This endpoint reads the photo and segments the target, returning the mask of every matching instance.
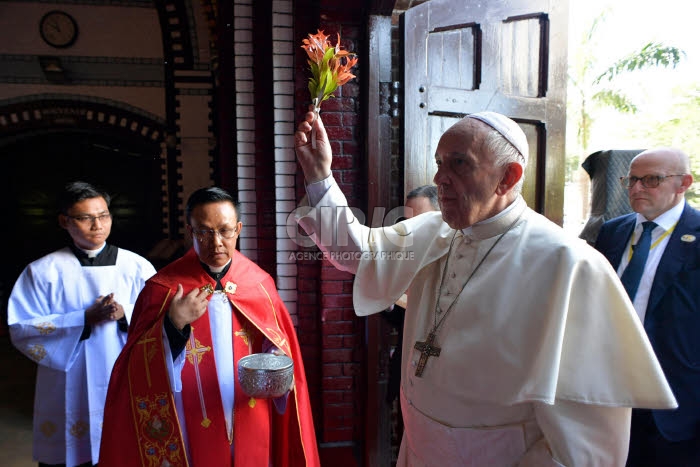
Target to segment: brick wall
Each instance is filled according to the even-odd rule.
[[[318,443],[354,444],[363,438],[362,431],[364,419],[362,376],[363,348],[362,341],[364,322],[355,315],[352,303],[352,275],[337,270],[327,261],[298,261],[298,301],[299,333],[305,337],[301,345],[307,345],[305,359],[316,357],[320,365],[314,370],[307,369],[310,385],[318,384],[317,391],[312,397],[316,418]],[[313,7],[312,2],[298,1],[295,18],[300,19],[300,11],[307,11],[307,19],[295,22],[295,36],[299,45],[306,35],[320,29],[335,39],[336,33],[340,33],[342,47],[360,54],[360,63],[353,71],[359,78],[344,85],[336,95],[322,104],[321,114],[329,136],[334,156],[332,168],[334,177],[347,197],[350,205],[364,210],[366,205],[366,183],[363,169],[364,157],[360,93],[363,42],[365,36],[363,12],[359,8],[341,10],[330,8],[322,2],[318,10],[305,10]],[[295,101],[299,120],[311,102],[307,87],[309,75],[305,52],[300,47],[296,54]],[[303,180],[300,174],[297,183],[299,197],[303,196]]]
[[[259,191],[256,185],[256,141],[255,134],[256,122],[255,118],[256,114],[255,110],[256,91],[255,82],[252,78],[254,53],[253,44],[253,15],[252,0],[241,0],[234,5],[234,15],[236,19],[236,33],[234,37],[235,89],[236,121],[236,157],[238,196],[240,203],[241,221],[245,224],[238,242],[241,252],[253,261],[258,261],[258,218],[256,214],[258,206],[257,198]]]

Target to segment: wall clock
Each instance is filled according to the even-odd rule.
[[[41,36],[44,41],[52,47],[61,48],[71,47],[77,38],[78,32],[78,27],[74,18],[67,13],[59,10],[55,10],[47,13],[41,18],[39,26]]]

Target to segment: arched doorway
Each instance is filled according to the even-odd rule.
[[[17,277],[28,263],[67,244],[69,237],[57,224],[56,196],[67,182],[80,179],[99,185],[113,196],[111,210],[114,216],[112,233],[108,241],[146,256],[156,243],[164,237],[161,148],[159,143],[138,136],[116,135],[94,130],[63,129],[59,131],[38,131],[0,140],[0,195],[3,200],[3,227],[0,231],[0,241],[5,248],[3,266],[0,270],[0,336],[7,333],[7,300]],[[36,364],[13,348],[3,339],[0,348],[0,360],[8,368],[12,368],[13,376],[0,386],[5,402],[2,412],[8,426],[14,426],[22,440],[31,435],[31,420]],[[30,445],[26,442],[17,448],[29,453]]]
[[[5,306],[14,281],[28,263],[67,244],[69,237],[57,224],[56,197],[66,183],[75,180],[83,180],[104,188],[112,197],[111,211],[115,217],[109,242],[145,256],[164,237],[161,150],[159,143],[147,139],[92,130],[63,129],[59,131],[46,131],[7,141],[0,148],[3,169],[0,173],[0,196],[5,200],[4,223],[8,227],[0,230],[0,241],[6,248],[4,267],[0,269],[0,295],[3,299],[3,327],[5,323]]]

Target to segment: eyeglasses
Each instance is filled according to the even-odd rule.
[[[100,221],[100,223],[105,223],[112,220],[112,216],[109,212],[105,214],[101,214],[97,216],[86,215],[82,215],[76,216],[66,215],[67,217],[84,226],[91,226],[96,221]]]
[[[670,177],[683,176],[687,174],[674,174],[670,175],[663,176],[657,175],[646,175],[642,177],[631,176],[627,177],[621,177],[620,180],[621,183],[625,188],[630,189],[639,181],[642,183],[643,187],[648,188],[654,188],[658,187],[661,182]]]
[[[192,228],[192,232],[193,234],[199,242],[203,242],[208,241],[212,239],[217,235],[223,239],[230,239],[234,237],[239,230],[236,228],[226,228],[218,230],[208,229],[196,229]]]

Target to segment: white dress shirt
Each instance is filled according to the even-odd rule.
[[[650,250],[639,286],[633,302],[634,308],[643,324],[646,312],[651,289],[660,260],[669,241],[672,231],[675,227],[683,211],[685,203],[682,199],[678,204],[653,220],[658,225],[652,230],[651,245]],[[638,242],[643,229],[642,223],[649,220],[638,212],[634,232],[627,245],[617,271],[619,277],[621,277],[630,261],[632,246]]]

